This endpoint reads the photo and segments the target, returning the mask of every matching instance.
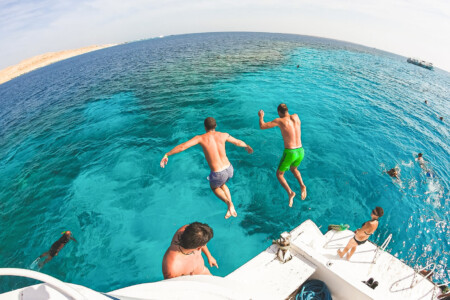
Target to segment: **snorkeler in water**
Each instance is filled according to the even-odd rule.
[[[46,256],[48,257],[41,263],[39,263],[39,267],[41,268],[58,254],[61,249],[71,240],[77,242],[77,241],[73,236],[71,232],[72,231],[64,231],[63,233],[62,231],[62,236],[50,247],[49,251],[43,253],[39,258],[40,259]]]
[[[389,169],[391,170],[386,171],[387,174],[393,178],[395,178],[399,179],[400,173],[398,169],[399,168],[394,167],[396,168]]]

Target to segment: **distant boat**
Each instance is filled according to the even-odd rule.
[[[423,67],[431,70],[433,69],[433,65],[432,63],[417,59],[418,58],[408,58],[407,61],[409,63]]]

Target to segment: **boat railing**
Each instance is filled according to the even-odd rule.
[[[390,290],[392,292],[398,292],[414,288],[414,287],[425,279],[429,278],[433,273],[437,266],[436,263],[431,262],[433,263],[429,263],[424,267],[420,268],[416,265],[417,266],[412,269],[414,273],[400,279],[392,283]],[[431,299],[435,299],[437,289],[438,291],[438,285],[436,284],[430,280],[433,284],[433,288],[419,299],[422,299],[427,295],[432,292],[432,296]],[[400,283],[406,280],[411,277],[412,278],[411,283],[408,285],[396,290],[395,289]],[[422,273],[421,272],[425,270],[429,271],[428,272],[424,277]],[[421,277],[417,275],[422,275],[422,276],[423,277],[419,278],[417,277]]]
[[[414,273],[412,281],[410,287],[412,288],[423,280],[428,278],[432,275],[435,270],[437,266],[436,263],[432,262],[430,263],[429,263],[424,267],[419,269],[418,267],[414,267]],[[416,279],[418,274],[421,274],[422,271],[428,271],[428,273],[424,276],[421,277],[423,278]],[[433,267],[430,271],[430,267],[433,266]]]
[[[392,238],[392,234],[389,234],[389,235],[385,240],[381,246],[376,246],[375,253],[372,262],[372,264],[375,264],[377,259],[378,259],[380,250],[382,251],[386,251],[385,250],[389,244]]]
[[[10,276],[23,277],[37,280],[42,282],[46,284],[55,290],[59,292],[68,298],[74,300],[88,300],[87,298],[78,292],[78,291],[62,281],[48,275],[38,272],[30,270],[15,268],[0,268],[0,276]],[[108,299],[100,293],[96,299]]]

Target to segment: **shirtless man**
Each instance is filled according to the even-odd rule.
[[[301,122],[297,114],[289,114],[286,104],[280,104],[277,109],[279,117],[270,122],[264,122],[264,111],[262,110],[258,111],[259,119],[259,124],[261,129],[268,129],[277,126],[280,128],[284,143],[285,149],[277,170],[276,175],[280,183],[288,194],[289,200],[289,207],[292,207],[294,198],[296,194],[290,188],[284,177],[285,172],[290,169],[299,183],[301,188],[301,199],[303,200],[307,197],[306,187],[303,181],[299,170],[297,169],[304,157],[304,149],[302,148],[301,137]]]
[[[218,268],[217,262],[210,253],[206,245],[213,236],[213,231],[207,224],[203,224],[198,222],[193,223],[182,227],[175,233],[170,246],[163,257],[162,268],[163,274],[165,279],[173,278],[186,275],[212,275],[204,263],[201,252],[205,254],[211,267],[215,266]]]
[[[188,141],[177,146],[167,153],[166,153],[159,164],[163,168],[167,165],[169,156],[183,151],[199,143],[202,148],[211,171],[209,176],[210,186],[215,195],[224,202],[225,202],[228,208],[225,218],[226,220],[231,216],[238,217],[228,188],[225,183],[231,178],[233,177],[234,170],[226,155],[225,143],[228,142],[240,147],[244,147],[249,154],[253,153],[253,149],[244,142],[234,138],[227,133],[215,132],[216,124],[215,118],[209,117],[205,119],[204,124],[206,132],[205,134],[196,136]]]
[[[77,241],[73,236],[71,232],[72,231],[64,231],[63,233],[62,231],[62,236],[54,243],[52,245],[49,250],[49,251],[43,253],[39,258],[40,259],[46,256],[48,257],[41,263],[39,263],[39,267],[41,267],[41,268],[52,259],[56,256],[57,256],[60,250],[71,240],[77,242]]]

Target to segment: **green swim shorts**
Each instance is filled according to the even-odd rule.
[[[278,167],[278,170],[284,172],[290,169],[290,167],[298,167],[302,161],[304,157],[304,150],[301,146],[300,148],[292,149],[285,149],[284,151]]]

